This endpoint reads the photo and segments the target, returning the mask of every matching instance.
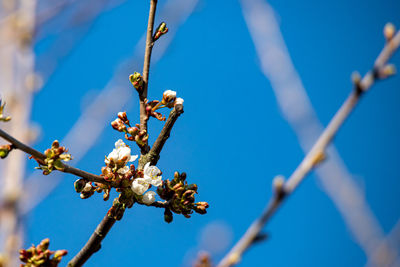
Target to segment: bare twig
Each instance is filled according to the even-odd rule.
[[[142,169],[147,162],[151,162],[151,165],[156,165],[160,157],[160,153],[165,143],[169,137],[173,126],[176,121],[180,115],[184,112],[183,109],[183,105],[176,105],[172,110],[160,133],[149,152],[141,157],[139,161],[139,169]]]
[[[147,130],[147,120],[148,120],[145,109],[146,108],[145,101],[147,97],[148,87],[149,75],[150,63],[152,51],[153,45],[154,47],[153,34],[154,22],[157,4],[157,0],[150,0],[150,8],[148,22],[146,42],[144,59],[143,72],[143,88],[140,94],[140,130]],[[143,152],[147,153],[146,148]]]
[[[242,237],[225,257],[219,262],[218,267],[223,267],[235,265],[239,262],[244,252],[249,248],[260,233],[262,229],[282,203],[298,186],[305,178],[308,173],[321,162],[324,157],[325,150],[337,133],[341,126],[353,110],[362,95],[373,85],[375,81],[386,66],[388,60],[400,45],[400,32],[399,30],[393,38],[389,40],[376,60],[373,69],[367,73],[361,81],[355,84],[355,88],[353,91],[335,115],[304,159],[289,178],[287,182],[283,184],[282,188],[276,192],[267,205],[259,218],[255,220]]]
[[[92,182],[102,183],[113,187],[117,187],[119,185],[116,183],[111,181],[107,181],[101,176],[89,173],[85,171],[75,168],[64,163],[62,163],[62,170],[60,169],[59,171],[72,174],[80,177]],[[0,137],[6,140],[12,144],[18,149],[32,156],[42,164],[44,164],[44,160],[47,157],[42,153],[19,141],[2,130],[0,128]]]

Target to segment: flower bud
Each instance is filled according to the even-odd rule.
[[[146,192],[143,196],[142,200],[144,204],[149,205],[150,205],[155,202],[155,194],[157,194],[153,191],[149,191],[147,192]]]
[[[61,258],[66,255],[67,255],[68,251],[66,250],[57,250],[54,255],[54,259],[58,260],[56,261],[61,261]]]
[[[176,98],[176,92],[171,90],[167,90],[165,91],[164,91],[163,95],[162,104],[167,104],[174,101]]]
[[[284,189],[285,179],[282,175],[279,175],[274,178],[272,183],[274,192],[278,198],[282,197],[284,193]]]
[[[45,238],[47,239],[43,239],[39,245],[38,247],[43,251],[47,250],[49,246],[50,241],[49,238]]]
[[[395,74],[396,72],[396,67],[392,64],[387,64],[389,65],[385,65],[382,70],[381,73],[382,78],[386,78],[391,76]]]
[[[189,190],[193,190],[193,191],[197,192],[198,186],[195,184],[189,184],[186,188]]]
[[[86,184],[86,181],[83,179],[77,179],[74,183],[74,187],[76,192],[78,193],[82,192],[82,191],[84,188]]]
[[[360,76],[359,72],[355,71],[351,74],[351,79],[354,84],[357,85],[361,82],[361,74]]]
[[[127,123],[128,120],[126,112],[119,112],[118,114],[118,118],[120,119],[125,123]]]
[[[135,127],[131,127],[127,128],[128,133],[133,136],[135,136],[139,131],[139,129]]]
[[[115,119],[112,123],[111,121],[111,126],[116,130],[120,132],[124,132],[126,129],[126,127],[123,121],[119,118]]]
[[[136,72],[135,71],[133,75],[132,73],[129,77],[130,80],[132,84],[137,91],[141,91],[143,87],[143,79],[140,73]]]
[[[54,140],[52,144],[52,148],[59,148],[59,141],[58,140]]]
[[[198,203],[194,203],[199,206],[204,206],[206,208],[210,207],[208,206],[210,205],[206,202],[196,202]]]
[[[168,29],[165,22],[162,22],[157,28],[155,31],[155,33],[153,37],[154,42],[155,41],[159,39],[160,37],[168,32]]]
[[[395,34],[395,30],[396,32],[395,26],[391,23],[387,23],[384,27],[384,35],[387,41],[390,41],[393,37]]]
[[[3,159],[7,157],[9,153],[12,149],[12,146],[10,145],[3,145],[1,146],[0,147],[0,158]]]
[[[174,103],[175,107],[177,105],[183,105],[184,99],[182,98],[176,98],[175,102]]]
[[[165,222],[170,223],[173,221],[173,215],[171,211],[169,210],[171,209],[165,208],[164,214],[164,218]]]
[[[201,205],[199,206],[195,206],[194,208],[195,212],[199,213],[200,214],[206,214],[207,212],[206,207]]]

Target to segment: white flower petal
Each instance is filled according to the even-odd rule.
[[[117,161],[118,157],[118,151],[115,149],[113,149],[113,151],[109,153],[109,154],[107,158],[109,161]]]
[[[131,157],[130,152],[131,154],[131,149],[128,147],[120,147],[118,150],[118,160],[120,161],[127,162]]]
[[[146,171],[150,165],[150,162],[147,162],[144,167],[144,172],[146,172]]]
[[[128,166],[124,166],[123,168],[118,169],[117,173],[118,172],[120,174],[124,174],[128,172],[130,170]]]
[[[142,195],[149,187],[149,183],[143,178],[136,178],[132,183],[132,189],[134,193],[138,195]]]
[[[90,192],[92,188],[92,186],[90,182],[89,182],[87,183],[86,183],[84,188],[83,188],[81,192]]]
[[[150,205],[155,202],[155,197],[156,193],[153,191],[149,191],[144,194],[142,199],[143,203],[147,204],[145,205]]]
[[[138,157],[138,155],[131,155],[130,160],[129,158],[129,162],[135,161]]]
[[[178,98],[176,99],[174,104],[176,105],[180,104],[181,106],[183,104],[184,100],[183,98]]]
[[[117,149],[121,147],[126,147],[126,144],[122,141],[124,140],[120,139],[115,143],[115,146]]]
[[[161,176],[157,176],[154,180],[153,178],[150,183],[155,186],[158,187],[158,186],[162,185],[162,178]]]

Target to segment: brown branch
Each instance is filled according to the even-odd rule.
[[[42,153],[16,139],[4,131],[0,129],[0,137],[1,137],[9,142],[16,148],[32,156],[42,164],[44,164],[44,161],[47,157]],[[66,164],[62,163],[62,170],[60,169],[59,171],[72,174],[80,177],[92,182],[102,183],[113,187],[117,187],[119,185],[116,183],[111,181],[107,181],[101,176],[89,173],[85,171],[73,167]]]
[[[143,169],[146,163],[150,161],[151,165],[156,165],[160,157],[160,154],[163,147],[165,143],[168,139],[170,135],[170,133],[174,124],[180,115],[184,112],[183,109],[183,105],[176,105],[172,110],[160,133],[149,152],[146,154],[141,156],[139,160],[139,165],[138,169]]]
[[[400,31],[398,31],[394,37],[389,40],[376,60],[373,69],[366,74],[360,82],[356,83],[353,91],[337,112],[309,152],[300,164],[285,183],[280,187],[275,188],[276,192],[267,205],[259,218],[254,221],[241,238],[222,260],[219,262],[218,267],[226,267],[235,265],[239,262],[244,252],[250,248],[265,225],[275,213],[283,202],[299,185],[310,171],[319,164],[324,157],[325,150],[331,142],[344,122],[354,109],[360,98],[374,83],[380,76],[384,70],[389,59],[398,48],[400,44]]]
[[[108,233],[116,221],[114,218],[110,218],[107,213],[106,215],[102,220],[93,233],[88,241],[85,245],[72,260],[68,263],[67,267],[76,267],[81,266],[96,252],[101,249],[101,243]]]
[[[146,106],[145,101],[147,97],[148,88],[149,74],[151,56],[153,45],[154,47],[153,33],[155,14],[156,12],[157,0],[150,0],[150,8],[148,22],[146,42],[143,70],[143,88],[139,96],[140,100],[140,130],[147,130],[147,123],[148,117],[145,110]],[[148,151],[143,151],[146,152]]]
[[[150,0],[150,7],[147,31],[146,46],[145,51],[143,71],[143,89],[139,96],[140,102],[140,130],[147,130],[147,122],[148,118],[145,110],[146,106],[145,102],[147,97],[148,84],[150,64],[151,54],[154,43],[153,38],[153,32],[155,15],[157,3],[157,0]],[[108,232],[114,224],[116,220],[106,215],[97,227],[87,243],[69,263],[69,267],[81,266],[96,252],[100,249],[102,240],[104,239]],[[141,160],[145,154],[150,150],[147,144],[142,149]],[[163,207],[163,202],[156,202],[151,206],[159,207]]]

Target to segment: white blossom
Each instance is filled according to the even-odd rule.
[[[150,166],[150,162],[149,162],[145,165],[144,170],[144,178],[148,183],[153,185],[156,186],[160,186],[162,183],[162,176],[160,176],[158,175],[162,172],[155,166]]]
[[[147,192],[143,195],[143,196],[142,200],[144,204],[149,205],[150,205],[155,202],[155,197],[156,193],[153,191],[149,191]]]
[[[176,99],[174,104],[176,105],[181,104],[179,105],[183,105],[184,99],[182,98],[178,98]]]
[[[136,155],[131,155],[131,150],[120,138],[115,144],[115,149],[109,154],[105,160],[105,163],[108,164],[112,162],[113,162],[120,165],[129,162],[136,160],[138,156]]]
[[[148,189],[150,185],[146,179],[144,178],[136,178],[132,183],[132,187],[131,185],[132,190],[135,194],[140,195],[144,194],[145,191],[148,190]]]

